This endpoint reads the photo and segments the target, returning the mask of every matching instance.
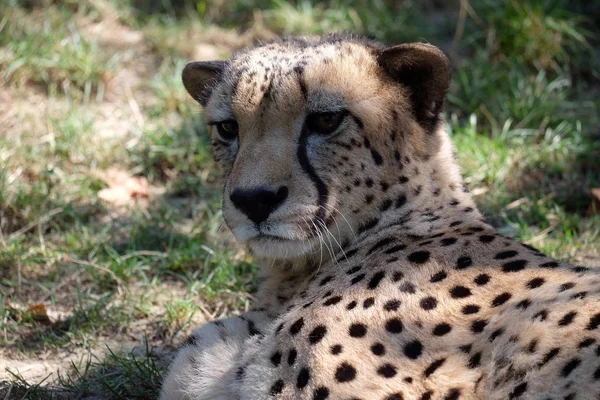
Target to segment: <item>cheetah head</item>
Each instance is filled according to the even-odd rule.
[[[337,248],[371,225],[404,194],[398,184],[403,162],[426,157],[439,145],[439,115],[450,81],[449,63],[441,51],[428,44],[406,44],[390,47],[356,36],[329,35],[322,37],[289,38],[265,44],[236,54],[228,61],[196,62],[186,65],[182,77],[189,94],[205,107],[205,116],[211,136],[214,156],[224,175],[223,215],[234,236],[257,256],[270,259],[295,259]]]

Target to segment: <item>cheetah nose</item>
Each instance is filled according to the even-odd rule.
[[[252,189],[243,189],[237,188],[231,193],[230,198],[235,207],[244,213],[254,223],[259,224],[268,218],[268,216],[280,206],[284,202],[288,195],[288,188],[284,185],[276,191],[269,187],[265,186],[260,186]]]

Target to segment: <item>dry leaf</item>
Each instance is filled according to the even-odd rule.
[[[589,207],[586,213],[589,216],[596,215],[600,214],[600,188],[594,188],[591,190],[592,198],[592,202]]]
[[[126,171],[115,168],[112,168],[104,172],[99,173],[100,178],[110,187],[98,191],[98,196],[103,200],[112,203],[121,205],[130,204],[134,198],[148,198],[148,183],[145,177],[136,177],[132,176]]]
[[[27,310],[35,321],[38,322],[45,324],[50,324],[51,322],[49,317],[48,317],[45,305],[42,303],[37,303],[39,304],[35,304],[28,306]]]

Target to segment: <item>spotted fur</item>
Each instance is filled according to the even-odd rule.
[[[389,48],[361,37],[332,35],[314,38],[291,38],[269,43],[236,54],[227,62],[191,63],[184,72],[184,82],[191,95],[204,105],[211,131],[215,157],[222,169],[225,182],[223,208],[224,218],[238,240],[246,245],[263,268],[254,311],[200,327],[185,341],[163,385],[161,399],[421,399],[600,399],[600,276],[595,271],[552,260],[535,249],[498,234],[486,224],[463,183],[448,137],[438,118],[449,83],[450,70],[445,56],[431,45],[415,44]],[[309,116],[325,112],[344,112],[343,120],[336,131],[325,136],[307,129]],[[234,119],[240,128],[237,138],[223,138],[214,124]],[[263,194],[252,196],[253,210],[248,209],[248,194],[260,187]]]

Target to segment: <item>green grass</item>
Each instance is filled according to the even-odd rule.
[[[170,352],[192,327],[210,319],[249,309],[256,268],[224,229],[220,209],[219,177],[210,155],[210,146],[198,107],[188,97],[179,79],[181,67],[195,55],[195,43],[208,44],[223,58],[238,47],[279,34],[308,34],[347,30],[368,34],[391,43],[424,40],[439,45],[453,57],[454,78],[445,115],[467,182],[484,214],[500,232],[531,244],[555,258],[596,265],[600,257],[600,216],[587,216],[591,188],[600,186],[598,132],[594,129],[600,122],[599,85],[600,36],[592,16],[599,9],[591,2],[559,0],[450,2],[442,7],[434,1],[377,1],[367,6],[364,2],[260,0],[254,3],[216,0],[155,2],[122,0],[21,2],[0,0],[0,101],[10,106],[0,111],[0,283],[0,361],[9,360],[10,370],[0,372],[0,398],[37,399],[94,395],[107,399],[155,397]],[[99,173],[113,166],[135,178],[147,178],[149,195],[118,206],[105,201],[97,194],[108,186]],[[60,374],[18,372],[13,366],[42,359],[53,361]],[[140,35],[139,41],[103,40],[97,32]],[[38,304],[44,304],[48,317],[35,313]],[[75,355],[68,361],[60,361],[63,354]]]

